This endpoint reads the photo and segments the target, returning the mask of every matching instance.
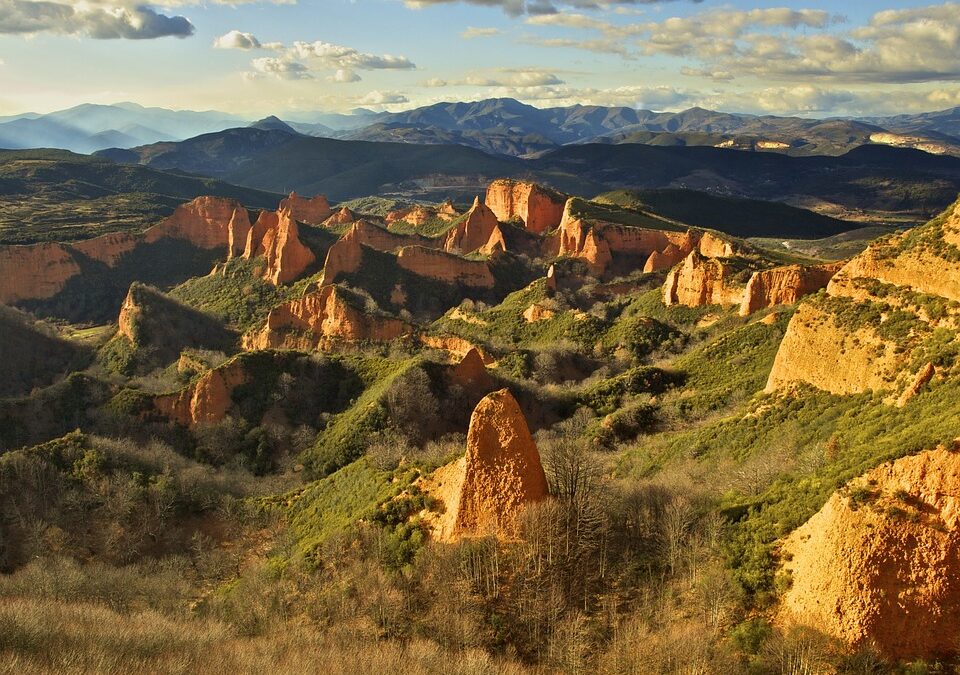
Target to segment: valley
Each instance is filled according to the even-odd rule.
[[[951,492],[955,488],[958,206],[914,229],[873,228],[770,201],[673,188],[637,188],[578,194],[507,175],[491,180],[478,195],[433,201],[373,193],[347,202],[307,192],[284,197],[156,168],[25,152],[7,158],[20,195],[43,196],[76,226],[58,227],[41,214],[1,244],[0,473],[0,651],[32,669],[85,668],[172,670],[173,659],[192,670],[234,667],[292,668],[362,661],[372,668],[434,670],[453,654],[471,654],[450,672],[551,672],[580,666],[598,672],[776,672],[794,658],[824,668],[925,663],[954,658],[951,644],[896,619],[882,597],[907,584],[911,613],[936,615],[945,632],[953,626],[952,578],[937,573],[957,548]],[[162,204],[101,223],[103,204],[43,175],[95,170],[103,189],[125,199],[128,181],[155,186]],[[884,561],[907,537],[927,543],[898,568]],[[566,168],[587,146],[540,164]],[[946,158],[922,166],[953,175]],[[42,162],[40,173],[25,173],[24,162]]]

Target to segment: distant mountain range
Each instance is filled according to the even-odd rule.
[[[204,175],[249,188],[277,192],[324,193],[336,201],[372,195],[409,199],[473,198],[495,177],[527,177],[573,194],[593,195],[612,189],[680,189],[704,191],[717,195],[785,202],[837,217],[868,222],[917,222],[944,208],[960,190],[960,158],[901,148],[865,144],[839,156],[793,157],[778,153],[746,152],[714,147],[656,147],[651,145],[590,143],[565,145],[528,159],[491,154],[461,145],[422,145],[309,137],[271,122],[260,126],[226,130],[182,141],[103,151],[97,155],[119,162]]]
[[[86,105],[43,115],[32,113],[0,119],[0,148],[56,147],[86,153],[108,148],[127,148],[167,141],[179,141],[205,134],[249,125],[261,130],[281,130],[314,137],[427,145],[464,145],[492,154],[532,158],[566,145],[588,143],[657,145],[662,146],[705,146],[796,155],[840,155],[861,145],[878,144],[918,149],[935,154],[960,155],[960,108],[923,114],[859,119],[818,119],[737,114],[694,108],[676,113],[661,113],[624,107],[582,106],[539,108],[507,98],[461,103],[441,103],[396,113],[358,109],[349,114],[314,113],[287,120],[272,116],[257,122],[224,112],[175,111],[126,103],[114,105]]]

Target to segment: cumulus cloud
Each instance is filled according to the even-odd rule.
[[[361,52],[353,48],[321,41],[309,42],[301,42],[297,41],[289,51],[294,56],[302,60],[311,59],[324,66],[347,69],[376,70],[380,69],[395,70],[408,70],[416,68],[415,64],[406,57],[389,55],[377,55]]]
[[[312,79],[312,75],[308,72],[309,70],[305,65],[296,61],[273,57],[263,57],[252,60],[251,65],[254,69],[252,74],[254,77],[261,76],[271,76],[278,79],[289,80],[295,80]]]
[[[351,83],[361,81],[362,78],[353,71],[348,69],[338,69],[329,79],[330,81],[338,83]]]
[[[563,80],[555,74],[541,69],[527,68],[529,69],[499,69],[490,73],[471,73],[461,78],[451,80],[439,78],[432,78],[424,82],[422,86],[432,88],[455,86],[497,87],[518,89],[559,85],[564,84]]]
[[[315,73],[329,72],[325,79],[332,82],[347,83],[360,81],[361,77],[355,71],[360,70],[411,70],[416,68],[415,64],[406,57],[365,53],[350,47],[319,41],[312,42],[298,41],[291,46],[274,43],[269,43],[261,46],[279,52],[277,57],[255,59],[251,64],[254,70],[246,75],[254,79],[260,76],[271,76],[279,79],[292,80],[313,79]]]
[[[0,34],[34,34],[43,32],[90,37],[96,39],[151,39],[170,36],[187,37],[194,33],[194,26],[186,17],[164,15],[145,5],[106,4],[68,0],[61,2],[26,0],[0,0]]]
[[[398,92],[385,92],[374,90],[365,95],[360,101],[361,104],[368,105],[387,105],[408,103],[409,99],[404,95]]]
[[[246,32],[241,32],[237,30],[232,30],[227,33],[214,39],[213,48],[224,49],[252,50],[263,48],[260,42],[253,34]]]
[[[960,79],[960,2],[948,2],[938,5],[876,12],[865,25],[839,28],[845,19],[821,10],[781,8],[763,8],[748,10],[712,9],[682,17],[672,17],[659,21],[620,23],[572,12],[526,16],[525,23],[541,30],[595,32],[603,39],[586,39],[582,34],[575,37],[534,36],[526,41],[545,46],[601,51],[636,57],[664,54],[696,61],[685,66],[685,74],[725,81],[737,76],[794,80],[817,78],[851,82],[912,83]]]
[[[473,27],[471,26],[466,29],[460,34],[463,39],[471,39],[491,37],[498,35],[501,31],[497,28],[487,28]]]
[[[670,0],[405,0],[405,5],[412,9],[421,9],[437,5],[460,3],[499,8],[509,15],[517,16],[525,14],[556,14],[563,8],[586,9],[606,9],[613,5],[654,5],[672,1]],[[703,0],[688,0],[697,4]]]

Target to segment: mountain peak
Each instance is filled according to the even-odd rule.
[[[274,115],[270,115],[249,125],[249,127],[264,130],[276,130],[288,132],[292,134],[297,134],[299,133],[288,124]]]

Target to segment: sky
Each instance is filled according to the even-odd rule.
[[[960,107],[960,2],[784,0],[780,3],[701,0],[202,0],[37,0],[0,0],[0,115],[50,111],[84,103],[132,102],[175,109],[218,110],[253,117],[275,114],[289,120],[306,119],[315,111],[398,110],[439,102],[511,97],[541,107],[581,104],[621,105],[662,111],[700,106],[725,111],[809,116],[884,115]]]

